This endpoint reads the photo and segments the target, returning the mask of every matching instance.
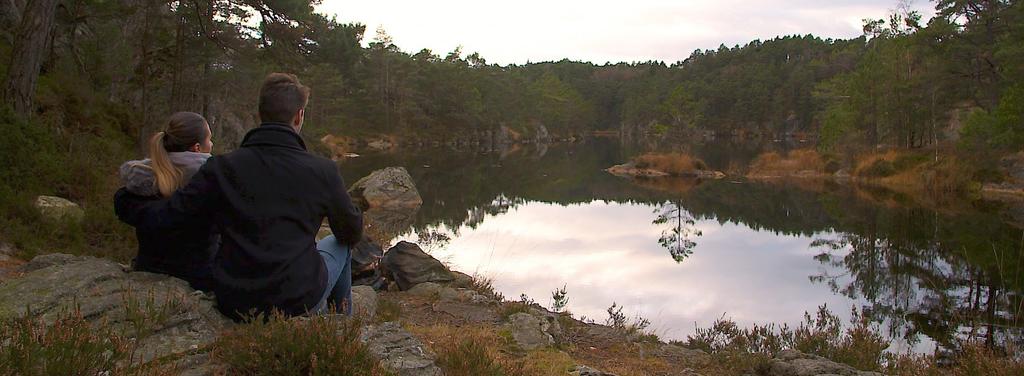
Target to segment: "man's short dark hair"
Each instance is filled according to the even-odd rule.
[[[309,88],[301,84],[295,75],[286,73],[271,73],[266,78],[260,90],[259,99],[259,115],[262,122],[271,122],[290,123],[301,109],[305,108],[310,94]]]

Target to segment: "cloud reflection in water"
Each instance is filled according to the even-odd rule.
[[[798,324],[805,311],[814,312],[823,302],[845,319],[855,301],[832,293],[827,286],[809,282],[808,276],[820,274],[821,264],[813,259],[815,251],[809,248],[812,238],[754,230],[742,224],[728,223],[720,224],[714,220],[698,220],[695,227],[702,232],[692,255],[678,264],[658,242],[663,226],[652,224],[654,207],[640,204],[624,204],[597,201],[586,204],[565,206],[536,202],[529,202],[510,209],[506,214],[489,215],[475,229],[464,225],[445,248],[434,250],[432,254],[456,270],[490,277],[498,291],[513,299],[524,293],[543,305],[549,305],[551,291],[565,284],[569,295],[568,311],[602,322],[612,301],[625,306],[625,312],[650,319],[656,332],[665,339],[685,339],[697,326],[707,326],[724,314],[743,325],[773,323]],[[414,241],[417,237],[413,234],[402,239]]]

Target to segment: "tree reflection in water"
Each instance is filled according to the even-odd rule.
[[[951,249],[939,241],[926,242],[877,237],[870,232],[865,235],[848,233],[816,239],[810,246],[821,251],[814,258],[830,269],[842,272],[831,274],[826,271],[810,277],[811,281],[829,285],[834,292],[855,299],[865,299],[869,304],[863,309],[875,322],[886,323],[891,338],[902,337],[912,344],[923,334],[936,341],[937,345],[947,349],[957,349],[965,341],[983,341],[986,345],[997,348],[1018,347],[1022,344],[1021,312],[1024,307],[1020,292],[1021,278],[1019,274],[1020,254],[1007,246],[989,242],[988,250],[962,248]]]
[[[669,227],[663,229],[658,241],[661,246],[669,251],[672,258],[679,264],[691,255],[696,244],[693,238],[701,236],[702,232],[696,228],[694,217],[683,207],[681,200],[664,202],[656,207],[654,211],[657,216],[652,224],[659,225],[668,225]]]

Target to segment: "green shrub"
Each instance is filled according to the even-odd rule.
[[[794,330],[785,325],[777,327],[773,324],[763,326],[755,325],[749,329],[741,328],[732,320],[721,318],[717,320],[709,328],[697,328],[694,336],[689,336],[684,346],[703,350],[724,359],[745,358],[747,354],[755,355],[763,359],[775,356],[782,349],[795,349],[805,353],[821,356],[865,370],[877,370],[881,368],[883,353],[889,344],[878,332],[877,327],[854,309],[851,318],[849,327],[844,330],[841,320],[823,305],[818,310],[815,315],[805,312],[804,321]]]
[[[390,375],[359,340],[360,322],[333,315],[290,319],[276,312],[268,317],[257,317],[221,336],[214,345],[212,357],[225,365],[229,374],[256,375],[337,375],[341,376]]]
[[[961,132],[961,146],[973,151],[985,152],[990,149],[1005,150],[1019,150],[1024,144],[1024,84],[1016,84],[1003,92],[998,106],[991,111],[976,110],[969,115]]]
[[[130,143],[115,129],[104,128],[83,133],[72,132],[49,125],[43,116],[27,121],[19,118],[6,106],[0,109],[0,125],[5,131],[0,137],[0,179],[0,236],[7,242],[13,244],[23,258],[29,258],[40,253],[60,252],[108,257],[125,262],[134,254],[135,242],[131,228],[119,222],[114,215],[111,197],[118,184],[116,173],[117,166],[131,155],[126,145]],[[43,219],[33,207],[34,198],[40,195],[54,195],[67,198],[80,204],[86,213],[81,224],[69,222],[56,223]]]

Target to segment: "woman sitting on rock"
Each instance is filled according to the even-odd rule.
[[[120,176],[125,189],[134,195],[147,197],[157,200],[169,197],[177,190],[183,187],[212,154],[212,134],[208,123],[201,115],[191,112],[177,112],[171,116],[164,130],[154,135],[149,144],[149,159],[127,161],[120,167]],[[218,247],[219,237],[208,218],[196,218],[185,225],[170,231],[148,231],[136,229],[139,246],[137,255],[132,262],[134,270],[165,274],[180,278],[190,283],[194,289],[209,291],[213,288],[212,268],[214,256]]]

